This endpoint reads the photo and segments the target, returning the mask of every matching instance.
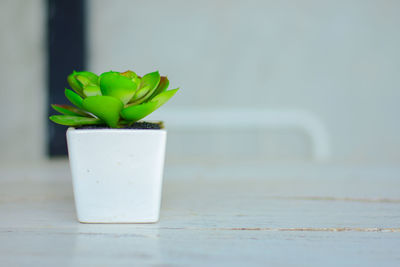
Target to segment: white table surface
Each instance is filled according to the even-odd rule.
[[[245,266],[400,266],[400,168],[359,166],[296,164],[264,165],[260,163],[210,164],[167,164],[164,182],[161,216],[160,222],[155,224],[81,224],[76,221],[68,163],[63,160],[34,164],[17,164],[9,166],[0,166],[0,266],[139,266],[144,265],[167,266],[210,265]]]

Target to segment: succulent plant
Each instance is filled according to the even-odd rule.
[[[70,86],[73,90],[65,89],[65,97],[75,106],[53,104],[52,108],[64,115],[54,115],[49,117],[53,122],[64,125],[71,126],[98,125],[105,124],[112,128],[124,128],[145,117],[157,109],[171,98],[179,89],[167,90],[170,81],[164,76],[160,76],[158,71],[146,74],[142,77],[138,76],[135,72],[129,70],[121,73],[112,71],[103,73],[99,76],[91,72],[84,71],[74,72],[69,75],[67,79]]]

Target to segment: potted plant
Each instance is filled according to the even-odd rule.
[[[112,71],[103,73],[99,76],[91,72],[84,71],[71,73],[67,79],[70,86],[73,90],[65,89],[65,96],[74,105],[51,105],[55,110],[62,114],[50,116],[50,120],[56,123],[69,126],[67,133],[68,154],[72,176],[77,217],[80,222],[87,223],[143,223],[157,222],[159,218],[166,137],[166,131],[162,122],[145,122],[139,121],[157,109],[166,102],[176,93],[178,89],[168,90],[169,82],[167,77],[161,76],[158,71],[147,74],[141,77],[134,72],[129,70],[121,73]]]

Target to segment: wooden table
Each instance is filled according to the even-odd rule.
[[[158,224],[81,224],[76,221],[69,170],[66,160],[0,167],[0,266],[136,266],[143,265],[182,266],[192,265],[265,266],[400,266],[400,168],[332,165],[296,164],[265,165],[260,162],[204,164],[183,163],[167,164],[164,183],[161,219]]]

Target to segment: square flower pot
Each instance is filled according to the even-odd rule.
[[[67,135],[68,151],[71,171],[77,216],[78,220],[83,223],[153,223],[159,220],[166,138],[167,133],[165,129],[82,129],[68,128]]]

